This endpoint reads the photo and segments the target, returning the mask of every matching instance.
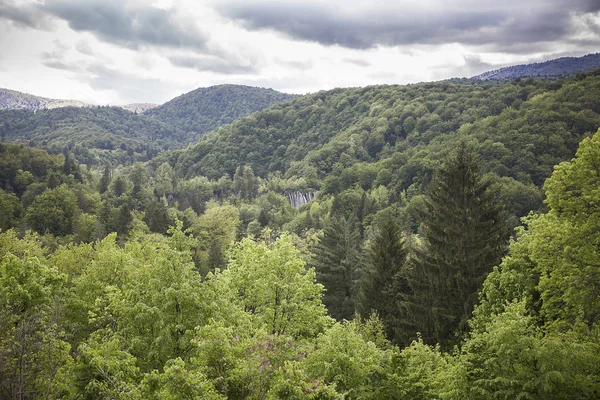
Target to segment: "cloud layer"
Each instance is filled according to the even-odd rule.
[[[419,44],[432,45],[454,43],[507,48],[513,45],[517,46],[527,43],[536,43],[560,40],[574,33],[573,18],[589,18],[590,14],[600,12],[600,2],[596,0],[586,0],[530,2],[511,0],[501,2],[486,0],[479,1],[465,0],[459,1],[387,2],[320,2],[263,0],[265,1],[238,1],[222,2],[217,8],[224,16],[237,20],[250,30],[270,29],[284,34],[291,38],[357,49],[365,49],[380,45],[389,46]]]
[[[47,28],[48,17],[54,17],[67,22],[69,27],[75,32],[88,32],[102,40],[119,45],[135,49],[144,46],[162,46],[203,50],[208,40],[209,36],[198,28],[193,19],[176,9],[163,9],[149,6],[147,2],[142,2],[119,0],[88,0],[84,1],[68,0],[47,0],[43,3],[10,3],[6,0],[0,0],[0,18],[4,18],[20,25],[36,28]]]
[[[303,93],[336,87],[418,82],[473,75],[513,64],[536,62],[562,56],[579,56],[600,50],[600,0],[402,0],[327,0],[74,0],[0,0],[0,86],[50,97],[69,98],[98,103],[164,102],[174,95],[203,86],[227,83],[256,85],[294,93]]]

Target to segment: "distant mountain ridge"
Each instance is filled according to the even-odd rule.
[[[471,79],[488,80],[510,79],[523,78],[548,77],[571,76],[581,72],[585,72],[600,68],[600,53],[586,55],[581,57],[565,57],[549,60],[542,62],[510,66],[486,72],[472,77]]]
[[[0,109],[0,139],[12,142],[27,143],[58,153],[64,147],[74,148],[73,155],[80,161],[88,164],[101,162],[120,163],[148,160],[161,151],[181,148],[195,141],[206,132],[277,103],[298,97],[268,89],[234,85],[221,85],[216,87],[201,88],[178,97],[162,106],[146,103],[137,103],[119,107],[93,106],[82,103],[77,106],[62,106],[47,99],[8,90],[1,92],[6,94],[4,104],[11,109]],[[92,151],[83,151],[82,146]]]
[[[8,89],[0,88],[0,110],[21,109],[29,110],[52,109],[62,107],[89,107],[93,105],[79,101],[73,100],[52,99]]]
[[[8,89],[0,88],[0,110],[36,110],[53,109],[65,107],[96,107],[96,105],[91,104],[75,100],[68,100],[48,98]],[[143,113],[148,110],[159,106],[158,104],[148,103],[131,103],[133,104],[119,105],[116,106],[131,112]]]
[[[275,104],[284,102],[300,97],[297,95],[284,93],[269,89],[241,85],[226,84],[200,88],[184,94],[173,99],[156,108],[147,111],[145,115],[155,118],[164,123],[172,125],[185,132],[195,133],[198,137],[222,125],[227,124]]]

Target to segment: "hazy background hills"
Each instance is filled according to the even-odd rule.
[[[451,82],[484,85],[480,88],[467,88],[465,84],[455,86],[446,82],[401,86],[376,86],[361,88],[337,89],[304,96],[281,93],[274,90],[240,85],[221,85],[193,90],[161,105],[142,103],[119,107],[102,107],[76,102],[48,99],[4,89],[0,93],[0,136],[2,140],[26,143],[57,153],[67,146],[78,161],[86,164],[125,163],[149,160],[165,150],[176,150],[198,142],[203,135],[220,127],[225,128],[182,155],[177,168],[189,176],[199,173],[215,178],[224,174],[231,175],[239,163],[248,163],[260,175],[276,171],[288,172],[305,159],[316,169],[321,177],[331,172],[330,167],[344,151],[340,149],[358,141],[365,147],[365,157],[352,157],[362,161],[376,161],[386,145],[393,145],[397,139],[408,139],[405,147],[427,144],[436,134],[453,132],[466,123],[480,123],[482,118],[496,116],[508,107],[521,112],[519,102],[528,103],[533,93],[552,92],[562,87],[563,83],[550,80],[533,84],[514,83],[500,89],[486,88],[513,78],[540,76],[554,78],[592,69],[600,63],[600,54],[591,54],[581,58],[565,58],[539,63],[509,67],[472,78]],[[315,158],[322,157],[332,163],[326,168],[321,168]],[[558,159],[554,159],[543,166],[546,171]],[[268,110],[245,119],[241,118],[268,108]],[[322,152],[337,154],[334,161]]]
[[[292,99],[299,96],[279,92],[269,89],[240,85],[230,85],[226,84],[197,89],[179,96],[161,105],[152,103],[135,103],[117,106],[132,112],[143,113],[153,110],[150,114],[165,122],[171,122],[184,125],[186,130],[191,130],[202,133],[265,108],[272,104]],[[535,63],[510,66],[490,71],[468,78],[483,81],[535,77],[556,78],[562,76],[566,77],[600,68],[600,54],[589,54],[581,57],[566,57]],[[41,97],[8,89],[0,88],[0,110],[17,109],[35,110],[65,107],[90,107],[90,104],[75,100],[64,100]]]
[[[52,152],[60,152],[63,147],[76,147],[73,153],[78,160],[85,163],[112,162],[122,163],[148,160],[161,151],[180,148],[195,141],[206,132],[279,102],[290,100],[298,96],[281,93],[274,90],[234,85],[222,85],[198,89],[178,97],[158,107],[150,104],[137,104],[121,107],[109,107],[85,105],[52,108],[42,107],[46,104],[59,104],[33,96],[11,91],[4,104],[18,109],[0,111],[0,133],[2,140],[24,142],[45,148]]]
[[[486,72],[473,77],[473,79],[487,80],[524,78],[535,77],[550,77],[571,76],[581,72],[591,71],[600,67],[600,53],[596,53],[580,57],[564,57],[537,63],[525,64],[506,67]]]

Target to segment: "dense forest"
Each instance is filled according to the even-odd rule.
[[[179,129],[186,132],[192,132],[197,136],[191,136],[194,140],[203,134],[255,112],[260,111],[274,104],[288,101],[299,96],[278,92],[272,89],[266,89],[240,85],[219,85],[206,88],[200,88],[175,98],[160,106],[147,111],[147,114],[163,122],[170,124]]]
[[[519,79],[502,83],[473,85],[445,82],[330,90],[286,100],[228,124],[225,116],[204,121],[189,116],[207,104],[199,97],[180,98],[141,115],[110,108],[2,112],[0,162],[0,398],[39,399],[429,399],[598,398],[600,394],[599,255],[600,70],[558,80]],[[115,144],[108,155],[92,141],[104,137]],[[221,125],[188,147],[189,135]]]
[[[136,161],[147,161],[163,150],[182,148],[195,141],[205,133],[217,127],[277,103],[292,99],[296,96],[265,89],[234,85],[222,85],[196,90],[182,95],[158,107],[146,103],[115,107],[63,107],[48,109],[13,109],[0,111],[0,140],[25,143],[45,149],[52,153],[61,153],[64,147],[69,148],[76,160],[87,165],[120,164],[130,164]],[[14,102],[20,99],[8,96]]]

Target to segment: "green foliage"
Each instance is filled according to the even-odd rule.
[[[208,132],[242,117],[264,109],[274,104],[290,100],[297,96],[278,92],[273,90],[239,85],[219,85],[206,88],[200,88],[180,96],[156,108],[149,110],[145,114],[190,134],[190,139],[195,139]]]
[[[310,377],[323,379],[324,383],[333,385],[343,398],[352,399],[362,398],[368,392],[373,389],[370,385],[372,376],[377,373],[381,366],[384,356],[382,351],[378,349],[374,343],[366,341],[354,330],[349,322],[342,324],[337,324],[318,338],[315,344],[315,349],[303,362]]]
[[[225,266],[227,259],[227,250],[235,240],[239,223],[239,211],[234,207],[230,205],[219,205],[215,203],[211,203],[207,205],[205,213],[200,216],[193,228],[194,233],[198,237],[200,242],[199,251],[200,264],[204,267],[204,272]]]
[[[70,345],[64,341],[64,331],[60,301],[65,277],[45,261],[39,242],[30,235],[19,241],[13,231],[0,234],[0,374],[2,382],[1,389],[2,397],[30,399],[46,397],[56,386],[55,378],[62,368],[68,365]]]
[[[118,107],[65,107],[34,112],[26,110],[12,110],[0,111],[0,125],[7,124],[10,128],[3,140],[18,142],[25,141],[36,144],[54,153],[59,153],[66,147],[72,148],[71,155],[80,162],[91,164],[110,162],[128,163],[137,160],[146,160],[156,155],[159,149],[180,148],[187,144],[189,139],[185,133],[153,118],[135,114]],[[129,155],[127,150],[134,149],[133,154]]]
[[[192,242],[180,231],[174,230],[170,239],[166,243],[130,242],[123,250],[116,244],[114,234],[96,244],[96,252],[83,261],[82,271],[75,281],[73,290],[75,295],[70,306],[74,316],[78,320],[73,333],[77,337],[92,329],[113,329],[121,339],[121,346],[138,359],[138,366],[145,370],[161,366],[169,359],[181,357],[185,360],[192,350],[190,342],[193,330],[204,318],[201,305],[200,277],[195,270],[190,253]]]
[[[31,205],[27,210],[25,217],[26,220],[34,230],[41,234],[48,233],[59,236],[63,236],[72,233],[73,227],[73,223],[77,206],[75,194],[65,185],[53,189],[49,189],[37,196]]]
[[[147,205],[145,210],[144,221],[152,232],[164,234],[166,233],[169,226],[173,221],[169,217],[166,206],[163,201],[154,198]]]
[[[503,399],[522,398],[546,398],[567,399],[575,397],[580,398],[592,398],[596,396],[600,387],[600,382],[597,378],[600,368],[598,363],[600,352],[596,335],[590,336],[578,330],[563,334],[551,333],[545,334],[536,326],[535,321],[528,313],[524,302],[509,303],[503,312],[499,314],[481,331],[475,333],[464,348],[463,362],[469,371],[467,385],[469,398],[484,399],[492,396]]]
[[[283,236],[270,246],[265,243],[258,243],[246,238],[233,249],[227,270],[222,275],[226,282],[225,287],[237,294],[237,299],[246,311],[254,315],[256,323],[264,327],[270,334],[291,336],[296,339],[317,336],[329,323],[325,309],[321,301],[323,286],[316,283],[316,275],[314,269],[306,270],[298,250],[293,247],[291,236]]]
[[[344,319],[349,320],[355,315],[355,304],[360,276],[360,272],[362,260],[360,249],[360,238],[354,220],[341,217],[332,217],[330,224],[325,227],[323,235],[312,250],[311,266],[316,270],[317,281],[325,286],[325,294],[322,299],[331,316],[339,321]]]
[[[398,327],[400,315],[397,310],[397,304],[403,293],[407,293],[407,284],[403,276],[403,269],[406,261],[407,251],[397,223],[392,219],[387,219],[382,222],[370,246],[366,262],[362,272],[357,308],[363,318],[367,317],[373,312],[377,313],[385,325],[385,334],[388,339],[396,342],[396,331]]]
[[[255,176],[251,168],[240,165],[236,170],[233,180],[233,188],[234,192],[238,197],[242,199],[253,198],[257,196],[258,190],[258,181]]]
[[[22,207],[17,196],[13,193],[6,193],[4,190],[0,189],[0,231],[5,231],[11,228],[16,227],[20,218],[22,214]]]
[[[420,331],[426,343],[446,343],[467,329],[467,321],[477,300],[477,294],[487,275],[500,261],[505,251],[508,237],[500,211],[494,203],[489,187],[489,181],[482,180],[476,158],[463,143],[452,156],[448,158],[436,175],[425,199],[423,208],[419,210],[423,244],[415,248],[410,267],[405,271],[410,291],[404,293],[402,303],[405,313],[402,317],[414,324],[411,332],[407,329],[403,334],[410,338]]]
[[[214,388],[201,371],[197,370],[187,370],[184,360],[178,359],[168,361],[165,365],[163,374],[154,371],[144,377],[143,386],[143,398],[147,399],[166,400],[177,400],[181,399],[200,400],[217,400],[225,398],[216,393]]]
[[[598,128],[599,73],[558,82],[522,81],[467,87],[444,83],[345,89],[317,93],[277,105],[218,130],[184,152],[169,152],[148,164],[120,165],[156,155],[145,133],[112,149],[90,150],[80,144],[57,147],[51,138],[46,146],[64,154],[55,156],[20,145],[0,144],[0,230],[18,226],[21,232],[0,232],[0,398],[119,398],[372,399],[597,398],[600,391],[600,343],[598,283],[600,133],[583,142],[573,162],[560,164],[546,184],[547,213],[523,218],[524,227],[516,228],[509,254],[500,262],[506,237],[498,206],[508,209],[510,228],[530,211],[539,209],[543,195],[540,186],[554,164],[573,156],[577,141]],[[46,116],[36,135],[69,131],[70,122],[85,123],[72,110]],[[110,112],[91,110],[84,113],[110,130],[121,123],[103,120]],[[317,196],[307,205],[293,208],[288,197],[295,193]],[[98,155],[110,167],[82,168],[73,160],[95,160]],[[362,316],[352,322],[334,323],[326,311],[338,319],[353,319],[356,308]],[[139,131],[132,129],[117,132],[123,139]],[[158,144],[166,147],[180,139],[170,137]],[[369,245],[364,268],[362,238]],[[411,231],[401,236],[397,221]],[[192,111],[181,118],[197,123]],[[44,235],[26,234],[28,227]],[[437,174],[441,158],[448,160]]]
[[[30,148],[25,146],[6,143],[0,143],[0,188],[6,191],[13,191],[20,197],[32,183],[43,182],[49,174],[61,171],[63,160],[61,156],[51,156],[42,150]]]
[[[600,260],[597,249],[600,244],[600,235],[597,228],[600,224],[600,190],[597,185],[600,178],[600,133],[596,133],[592,138],[586,139],[582,142],[575,158],[569,163],[560,164],[545,185],[549,213],[537,219],[532,219],[528,224],[532,237],[531,255],[536,263],[540,277],[539,287],[543,304],[541,310],[545,317],[553,320],[558,319],[568,323],[583,322],[589,326],[595,325],[600,316],[600,302],[597,293],[600,288]]]
[[[73,376],[76,393],[73,398],[80,396],[85,399],[93,399],[104,398],[126,400],[141,399],[140,393],[136,383],[139,378],[140,372],[135,363],[135,357],[125,351],[121,350],[119,340],[115,338],[104,340],[100,338],[92,337],[90,341],[80,346],[78,350],[80,355],[74,368]]]
[[[594,131],[600,122],[599,111],[592,106],[598,99],[600,77],[591,72],[583,80],[567,79],[559,90],[553,90],[549,82],[531,80],[494,86],[468,86],[445,83],[428,83],[406,86],[379,86],[351,89],[338,89],[302,97],[291,102],[278,105],[237,122],[201,139],[198,144],[177,155],[175,169],[187,177],[201,174],[215,179],[226,173],[232,176],[240,163],[251,167],[257,176],[266,177],[269,172],[281,171],[288,177],[301,177],[308,168],[314,168],[322,180],[326,177],[337,180],[347,168],[361,162],[375,167],[375,176],[384,168],[396,171],[386,186],[398,194],[417,181],[427,181],[440,158],[460,137],[473,143],[475,152],[483,155],[484,169],[528,183],[532,181],[539,186],[549,176],[553,165],[572,156],[579,141],[587,134]],[[334,188],[336,193],[357,182],[345,181],[347,186]],[[523,103],[519,110],[511,106],[517,100]],[[381,139],[385,145],[372,146]],[[281,118],[271,118],[276,111]],[[399,155],[405,158],[401,164]]]
[[[598,244],[596,232],[598,209],[597,171],[596,164],[600,154],[599,133],[592,138],[584,140],[573,162],[560,164],[546,184],[548,214],[533,215],[525,220],[526,228],[519,231],[518,241],[511,243],[510,253],[487,279],[482,292],[482,302],[477,308],[472,322],[473,334],[464,346],[463,363],[468,372],[469,398],[486,398],[493,394],[501,398],[595,398],[600,390],[600,382],[597,378],[600,355],[598,344],[598,305],[596,291],[598,256],[595,250]]]
[[[420,338],[400,351],[395,348],[390,358],[389,365],[376,392],[378,397],[374,398],[388,398],[425,399],[455,398],[454,394],[458,394],[457,399],[464,395],[465,388],[459,364],[450,357],[442,353],[438,347],[427,346]]]

